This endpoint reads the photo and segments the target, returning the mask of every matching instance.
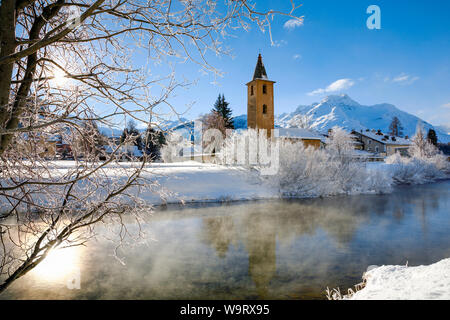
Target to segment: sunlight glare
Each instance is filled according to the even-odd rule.
[[[53,79],[51,80],[53,85],[59,87],[63,86],[67,81],[68,79],[64,71],[58,68],[56,68],[53,72]]]
[[[40,280],[52,282],[57,282],[64,281],[78,270],[79,266],[80,247],[71,247],[73,248],[56,249],[52,250],[44,260],[39,264],[36,267],[33,271],[34,276]]]

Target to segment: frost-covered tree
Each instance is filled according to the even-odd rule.
[[[68,141],[73,141],[77,133],[95,145],[95,135],[90,135],[91,127],[82,124],[93,120],[106,126],[113,125],[116,119],[125,116],[148,123],[147,119],[164,117],[168,108],[177,113],[167,98],[180,86],[185,86],[186,82],[178,79],[170,65],[175,62],[193,63],[216,76],[221,73],[208,62],[210,56],[228,54],[221,44],[228,33],[249,29],[251,25],[270,32],[274,15],[286,15],[295,20],[293,12],[297,7],[294,3],[289,13],[256,10],[254,2],[246,0],[227,1],[218,7],[216,1],[181,1],[103,0],[1,0],[0,7],[0,252],[0,293],[43,261],[51,251],[58,248],[85,244],[93,234],[95,225],[106,220],[121,223],[124,212],[138,218],[138,209],[151,205],[137,195],[133,188],[151,188],[155,182],[145,176],[145,164],[152,159],[145,157],[141,163],[134,163],[126,168],[115,162],[124,150],[111,141],[101,152],[104,163],[93,157],[81,162],[76,159],[74,165],[61,168],[45,159],[39,149],[48,149],[53,133],[63,126],[70,128],[64,132]],[[151,66],[168,66],[159,74],[153,74]],[[122,144],[132,143],[132,136],[127,136]],[[115,169],[107,168],[114,163]]]
[[[424,136],[421,126],[418,126],[416,132],[416,133],[412,140],[412,144],[409,149],[409,152],[412,157],[419,158],[428,158],[433,156],[437,154],[438,153],[438,149]]]
[[[351,134],[341,127],[335,126],[329,131],[329,135],[326,141],[326,147],[328,151],[332,154],[337,156],[341,158],[348,158],[352,156],[354,152],[354,142]]]

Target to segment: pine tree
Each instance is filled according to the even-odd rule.
[[[145,134],[144,142],[144,146],[146,154],[151,155],[152,160],[159,159],[160,157],[160,150],[162,146],[166,143],[166,140],[164,135],[162,131],[156,130],[150,127],[151,128],[148,128]]]
[[[436,133],[434,129],[429,129],[427,136],[427,140],[432,144],[437,147],[438,145],[438,141]]]
[[[120,142],[123,143],[126,139],[130,137],[133,141],[133,145],[137,146],[139,150],[142,150],[142,139],[138,129],[137,130],[136,123],[132,120],[128,121],[128,125],[124,130],[121,136]]]
[[[389,132],[392,136],[396,136],[401,137],[403,136],[403,127],[402,127],[399,119],[395,116],[394,117],[389,127],[390,132]]]
[[[232,111],[229,107],[229,103],[228,102],[227,103],[223,94],[221,96],[220,93],[216,101],[212,110],[212,112],[216,112],[217,113],[224,119],[225,123],[225,128],[230,129],[234,129],[234,126],[232,116]]]

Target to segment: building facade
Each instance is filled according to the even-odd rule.
[[[396,153],[399,153],[403,155],[407,155],[407,151],[411,144],[410,140],[405,138],[391,136],[383,133],[379,130],[368,130],[363,131],[362,129],[360,132],[354,131],[351,133],[361,142],[363,147],[362,150],[383,156],[389,156]]]
[[[247,112],[247,128],[256,129],[262,129],[267,130],[268,137],[271,137],[274,126],[274,81],[269,80],[262,60],[261,54],[259,54],[253,78],[253,80],[247,83],[247,95],[248,99]]]

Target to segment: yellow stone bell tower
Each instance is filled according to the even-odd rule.
[[[253,78],[253,80],[246,84],[247,86],[248,103],[247,114],[247,128],[258,129],[263,129],[267,130],[268,137],[271,137],[272,131],[274,128],[274,95],[273,86],[275,82],[268,79],[267,74],[262,59],[261,54],[259,54],[258,59]]]

